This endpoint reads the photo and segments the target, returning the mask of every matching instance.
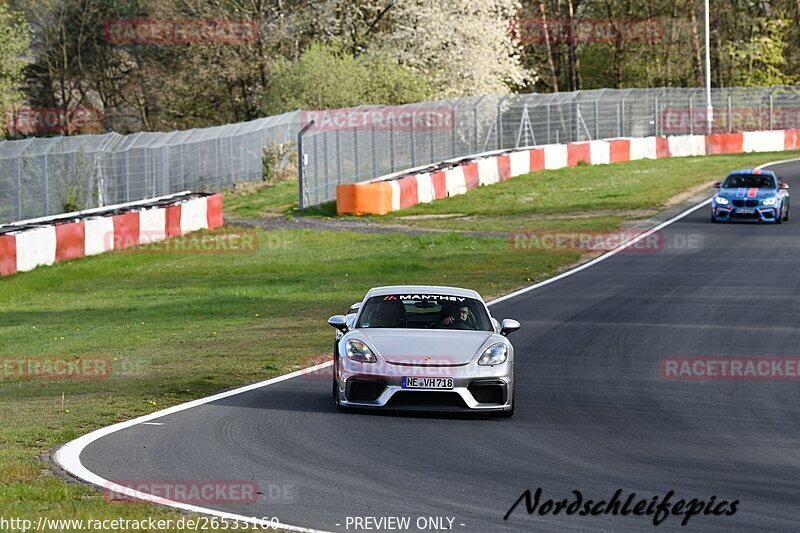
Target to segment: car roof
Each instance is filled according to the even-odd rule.
[[[396,286],[384,286],[372,288],[365,297],[365,299],[370,297],[394,294],[438,294],[472,298],[483,301],[481,297],[476,291],[468,289],[445,286],[411,285],[398,285]]]
[[[774,171],[769,170],[755,169],[741,169],[737,170],[730,171],[728,175],[744,174],[768,175],[773,177],[777,177]]]

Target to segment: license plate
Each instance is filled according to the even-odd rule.
[[[418,377],[402,377],[402,388],[429,389],[453,389],[453,378],[440,378]]]
[[[753,214],[757,211],[754,209],[737,209],[737,212],[743,214]]]

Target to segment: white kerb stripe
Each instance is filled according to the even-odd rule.
[[[446,188],[448,196],[453,196],[463,194],[467,191],[466,183],[462,166],[456,166],[445,171]]]
[[[181,206],[181,232],[184,234],[207,228],[207,204],[205,196],[200,198],[194,198],[180,204]]]
[[[166,236],[166,210],[163,208],[154,208],[140,211],[139,216],[140,235],[139,242],[143,244],[162,241]]]
[[[435,197],[431,173],[417,174],[416,177],[418,193],[418,203],[428,203],[433,201]]]
[[[489,158],[481,159],[477,161],[478,175],[480,185],[489,185],[499,183],[498,161],[498,157],[491,157]]]
[[[596,141],[589,141],[591,163],[592,165],[601,164],[610,164],[610,145],[607,141],[596,140]]]
[[[530,172],[530,151],[525,150],[523,151],[512,152],[509,154],[510,164],[510,176],[513,177],[526,174]]]
[[[51,265],[55,262],[56,252],[56,236],[55,227],[51,225],[40,227],[22,231],[16,234],[17,272],[23,272],[32,270],[38,266],[45,265]]]
[[[99,254],[113,249],[114,245],[114,230],[113,219],[110,217],[99,217],[89,218],[84,220],[85,237],[85,255],[88,256]]]
[[[568,162],[568,155],[567,146],[564,144],[551,144],[543,146],[544,150],[544,169],[559,169],[567,166]]]
[[[401,191],[400,185],[397,180],[391,180],[389,182],[391,189],[391,210],[396,211],[400,209]]]

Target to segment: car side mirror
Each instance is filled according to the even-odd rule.
[[[717,181],[718,182],[714,182],[712,186],[713,188],[717,189],[721,188],[721,182]]]
[[[356,302],[351,305],[348,310],[348,314],[354,313],[358,311],[360,309],[362,302]]]
[[[344,332],[348,329],[346,317],[343,315],[333,315],[328,320],[328,324],[338,330]]]
[[[502,321],[500,333],[505,336],[506,336],[520,329],[521,325],[519,322],[513,319],[505,319]]]
[[[784,182],[780,182],[779,187],[779,189],[786,190],[790,189],[788,184]]]

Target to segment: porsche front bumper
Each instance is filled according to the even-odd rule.
[[[458,365],[427,366],[423,365],[399,364],[380,361],[373,363],[361,363],[343,357],[339,359],[336,371],[338,402],[343,407],[376,408],[417,411],[467,411],[476,412],[509,411],[513,404],[513,357],[501,365],[481,366],[474,362]],[[414,388],[403,388],[403,377],[452,378],[452,389]]]

